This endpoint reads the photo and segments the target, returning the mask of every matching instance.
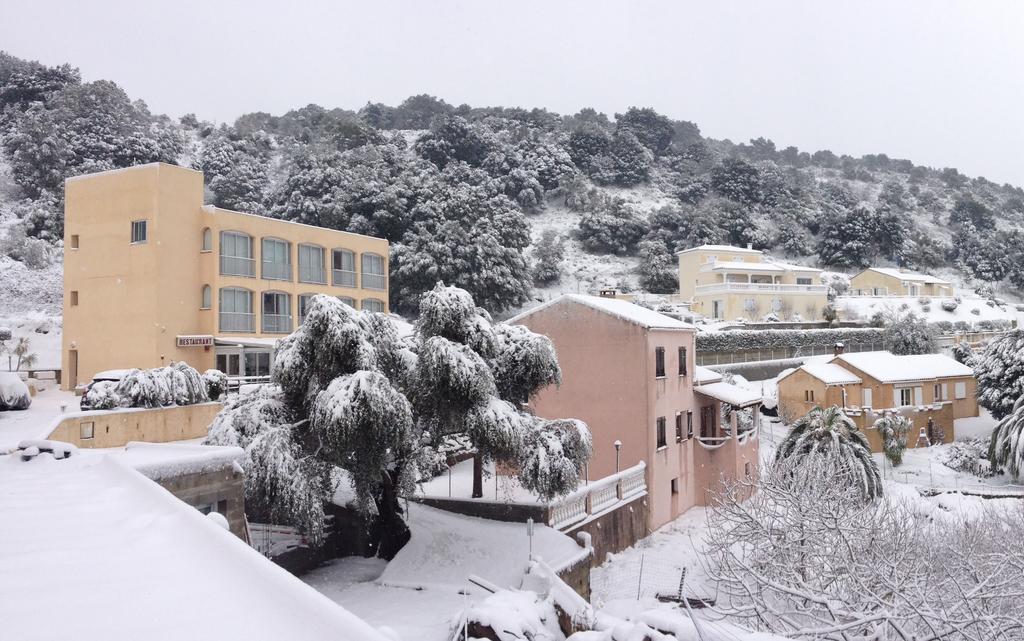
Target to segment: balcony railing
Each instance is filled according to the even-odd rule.
[[[364,272],[362,275],[362,285],[363,289],[386,290],[386,276],[381,274],[371,274]]]
[[[254,332],[254,319],[255,315],[251,313],[225,312],[220,312],[220,322],[219,320],[220,331],[233,332]]]
[[[220,275],[229,275],[251,277],[255,277],[255,259],[251,258],[222,255],[220,257]]]
[[[262,331],[266,333],[290,333],[292,330],[292,315],[268,314],[262,314]]]
[[[355,271],[334,269],[332,272],[332,281],[334,286],[352,287],[353,288],[357,286],[357,275]]]
[[[585,485],[550,505],[548,515],[549,526],[558,529],[562,529],[586,519],[594,514],[598,514],[619,503],[636,497],[646,491],[645,464],[641,463],[615,474]]]
[[[826,294],[829,287],[822,285],[805,285],[783,284],[725,282],[696,286],[695,293],[740,292],[760,292],[816,294]]]
[[[292,273],[291,264],[271,261],[262,261],[262,279],[283,280],[290,281],[292,277]]]
[[[300,269],[299,276],[299,282],[317,284],[326,284],[327,282],[324,270],[306,269]]]

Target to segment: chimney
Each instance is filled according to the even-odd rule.
[[[746,247],[748,250],[752,250],[752,242],[748,242],[746,245]]]
[[[845,346],[843,342],[836,342],[834,345],[834,356],[838,356],[844,353],[845,349]]]

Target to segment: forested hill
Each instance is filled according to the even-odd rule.
[[[638,106],[610,116],[588,108],[566,116],[542,109],[454,106],[429,95],[412,96],[398,105],[368,104],[357,110],[310,105],[279,115],[252,112],[221,126],[186,115],[178,119],[155,115],[109,80],[84,83],[72,66],[49,67],[0,53],[0,265],[7,294],[23,291],[9,281],[59,269],[64,177],[155,161],[183,164],[205,171],[209,201],[219,206],[385,237],[391,241],[392,304],[401,312],[438,279],[467,289],[495,314],[523,305],[536,291],[585,290],[597,284],[664,292],[675,288],[673,250],[703,242],[748,243],[793,260],[848,271],[873,263],[957,273],[967,283],[1013,292],[1024,283],[1024,189],[877,154],[856,158],[823,150],[779,149],[766,137],[740,143],[703,137],[697,125]]]

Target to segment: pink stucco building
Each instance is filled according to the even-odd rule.
[[[626,301],[593,296],[564,295],[507,321],[548,336],[556,346],[564,383],[541,390],[532,403],[535,412],[542,417],[572,417],[584,420],[591,428],[595,447],[586,475],[593,481],[645,461],[650,529],[660,527],[695,505],[704,505],[723,480],[756,473],[758,456],[756,426],[760,395],[722,381],[719,375],[694,365],[694,326]],[[738,409],[723,423],[722,402]],[[745,411],[751,420],[740,419]],[[622,443],[617,453],[615,441]]]

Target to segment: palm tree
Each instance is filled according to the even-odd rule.
[[[27,337],[22,336],[11,350],[11,354],[17,358],[17,364],[14,368],[14,371],[19,371],[23,368],[28,369],[35,365],[37,361],[37,355],[30,352],[30,343]]]
[[[908,436],[912,426],[911,421],[901,414],[895,413],[887,413],[874,422],[874,427],[882,438],[882,448],[884,454],[894,466],[901,465],[904,452],[907,446]]]
[[[826,409],[816,407],[794,423],[786,437],[781,441],[775,456],[775,465],[799,465],[810,459],[820,459],[827,460],[836,466],[842,474],[860,486],[865,497],[870,499],[883,495],[880,472],[874,460],[866,437],[840,408],[833,406]]]
[[[994,429],[990,439],[989,458],[993,470],[1004,468],[1015,479],[1019,478],[1024,470],[1024,396],[1020,396],[1014,404],[1012,412],[1001,419]]]

